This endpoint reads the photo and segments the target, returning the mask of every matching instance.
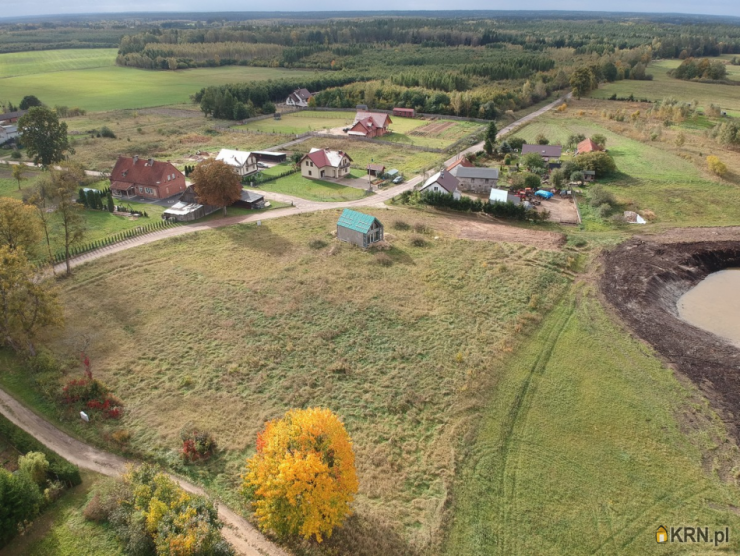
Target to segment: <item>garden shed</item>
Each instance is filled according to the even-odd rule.
[[[375,243],[384,240],[384,229],[382,224],[376,217],[348,209],[344,209],[337,223],[337,238],[342,241],[354,244],[364,249]]]

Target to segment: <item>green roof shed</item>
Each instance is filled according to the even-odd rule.
[[[383,240],[384,234],[383,224],[376,217],[348,209],[344,209],[337,223],[337,237],[339,240],[351,243],[363,248],[367,248],[373,243]]]

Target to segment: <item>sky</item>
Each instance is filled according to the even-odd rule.
[[[273,10],[288,11],[310,11],[383,10],[508,10],[517,9],[518,5],[503,1],[482,3],[478,0],[459,0],[452,4],[447,0],[376,0],[370,3],[354,3],[350,5],[344,0],[314,0],[308,4],[303,0],[282,0],[277,4],[267,5],[264,1],[224,0],[206,4],[201,0],[129,0],[125,2],[108,0],[36,0],[32,2],[18,2],[4,1],[0,19],[8,17],[66,14],[116,13],[127,12],[240,12]],[[701,14],[740,16],[740,0],[708,0],[701,2],[686,0],[608,0],[596,3],[584,0],[530,0],[525,7],[530,10],[604,11]]]

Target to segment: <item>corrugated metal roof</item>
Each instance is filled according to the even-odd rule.
[[[458,178],[485,179],[492,179],[497,180],[499,177],[499,170],[495,168],[466,167],[461,165],[456,167],[450,172]]]
[[[348,209],[344,209],[338,221],[337,225],[362,233],[368,233],[376,219],[375,217]]]

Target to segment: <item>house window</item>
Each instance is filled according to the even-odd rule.
[[[146,193],[151,195],[155,194],[155,192],[153,188],[146,187],[145,190]]]
[[[143,187],[139,186],[139,193],[142,193],[143,191]]]
[[[310,176],[312,175],[312,171],[309,170],[308,173],[309,177]]]

